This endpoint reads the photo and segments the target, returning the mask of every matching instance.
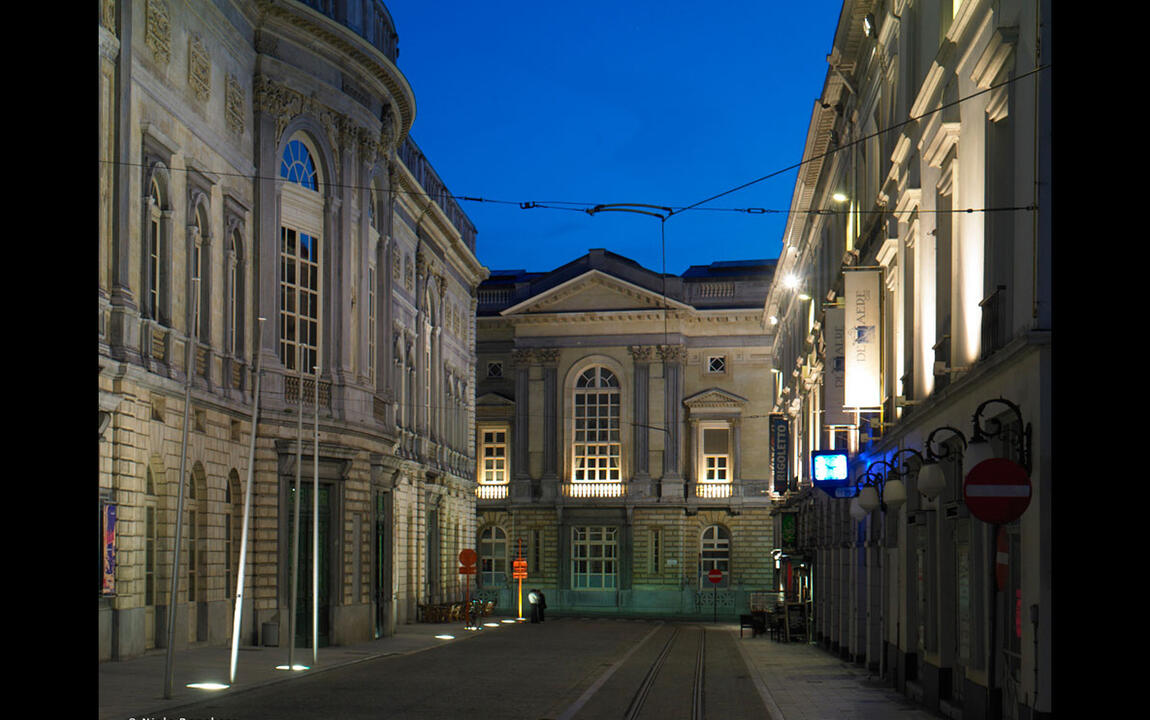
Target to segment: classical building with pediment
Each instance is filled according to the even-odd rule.
[[[527,561],[525,588],[542,588],[550,610],[564,612],[649,613],[667,616],[732,616],[747,612],[752,593],[775,590],[768,427],[774,397],[770,329],[762,311],[776,261],[753,260],[694,266],[680,276],[660,274],[607,250],[597,249],[550,272],[494,271],[478,289],[476,407],[478,594],[514,610],[520,588],[512,573],[515,558]],[[708,580],[713,569],[723,571],[718,584]]]

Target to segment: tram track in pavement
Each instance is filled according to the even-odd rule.
[[[671,718],[688,718],[692,720],[754,718],[770,717],[728,632],[708,628],[698,624],[680,623],[672,624],[660,623],[616,662],[574,703],[557,716],[557,720],[597,720],[601,718],[621,718],[625,720],[667,720]],[[713,651],[708,650],[709,641]]]

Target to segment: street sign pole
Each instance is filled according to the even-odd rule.
[[[708,578],[712,583],[714,588],[713,601],[713,622],[717,623],[717,596],[718,584],[723,580],[723,571],[717,568],[712,568],[708,574]]]
[[[474,624],[471,619],[470,584],[470,576],[476,573],[476,569],[475,564],[478,557],[474,549],[469,548],[460,551],[458,558],[461,564],[459,573],[467,576],[467,580],[464,611],[465,611],[465,628],[472,628]]]

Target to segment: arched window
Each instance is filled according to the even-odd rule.
[[[506,584],[507,554],[507,537],[505,531],[497,526],[489,526],[483,530],[480,536],[479,549],[480,568],[479,579],[480,586],[487,587],[497,587]]]
[[[323,210],[323,199],[318,191],[319,177],[312,150],[302,138],[289,140],[282,157],[280,176],[287,181],[282,188],[280,266],[280,359],[287,370],[301,370],[308,374],[313,373],[319,357],[321,285],[320,256]]]
[[[242,346],[243,296],[242,239],[238,229],[231,236],[228,248],[227,269],[228,276],[226,309],[228,325],[226,343],[226,352],[233,357],[238,357],[242,352]]]
[[[209,300],[210,296],[208,260],[208,222],[203,205],[196,207],[191,233],[191,269],[190,279],[198,281],[198,306],[195,297],[191,298],[192,304],[189,309],[192,314],[192,333],[202,344],[210,343],[208,317],[210,317]]]
[[[299,139],[292,139],[286,146],[281,162],[280,176],[311,191],[318,191],[318,176],[315,164],[310,151],[303,141]]]
[[[717,568],[723,572],[723,579],[718,585],[722,587],[730,587],[730,538],[729,531],[721,525],[713,525],[704,529],[701,536],[700,553],[700,587],[704,586],[705,579],[710,571]]]
[[[573,482],[621,482],[621,394],[618,379],[607,367],[595,366],[584,371],[577,379],[573,399],[573,414],[574,428],[572,454],[573,464]]]
[[[166,201],[159,178],[153,174],[149,186],[146,226],[147,253],[143,281],[143,310],[147,317],[163,325],[167,325],[166,300],[167,279],[166,274],[166,250],[165,231],[167,210]]]

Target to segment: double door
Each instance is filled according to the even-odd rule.
[[[320,484],[318,499],[318,523],[313,522],[314,515],[313,504],[314,486],[305,482],[301,488],[298,579],[296,599],[295,628],[295,642],[297,647],[311,647],[313,639],[313,617],[318,631],[318,647],[328,646],[330,640],[331,616],[331,485]],[[289,544],[294,536],[295,509],[289,500],[288,532]],[[295,490],[293,486],[289,491],[289,498],[294,500]],[[314,534],[318,524],[318,543],[313,542]],[[289,546],[288,558],[290,563],[291,550]],[[313,587],[319,591],[313,594]],[[313,606],[317,611],[313,616]]]

